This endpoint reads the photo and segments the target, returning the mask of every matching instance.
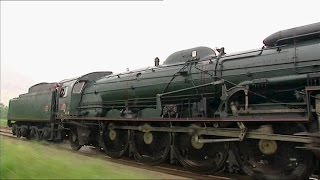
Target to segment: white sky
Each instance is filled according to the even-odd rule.
[[[1,1],[1,102],[7,105],[9,99],[26,92],[31,85],[41,82],[57,82],[63,79],[79,76],[90,72],[107,70],[117,72],[122,72],[128,68],[132,70],[154,65],[153,59],[158,56],[162,63],[168,55],[176,51],[200,46],[217,47],[225,47],[227,53],[253,49],[262,47],[264,38],[277,31],[320,21],[320,0],[295,1],[291,0],[269,0],[265,1],[251,0],[166,0],[162,1],[144,2],[139,1],[131,2],[98,1],[42,2],[19,2]]]

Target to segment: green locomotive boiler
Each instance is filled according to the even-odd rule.
[[[258,179],[302,179],[308,177],[319,166],[320,146],[320,120],[318,116],[320,111],[320,22],[274,33],[265,39],[263,48],[232,54],[226,54],[223,48],[213,50],[207,47],[198,47],[173,53],[160,65],[156,59],[155,66],[117,74],[110,72],[93,72],[78,78],[64,80],[58,83],[41,83],[30,88],[29,92],[10,101],[9,108],[8,122],[17,136],[58,141],[68,136],[72,148],[78,150],[84,145],[92,145],[102,148],[109,157],[120,158],[125,155],[133,155],[136,160],[146,164],[155,165],[168,160],[172,162],[176,161],[192,171],[203,173],[213,173],[236,164],[247,174]]]

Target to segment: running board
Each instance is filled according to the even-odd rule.
[[[115,121],[124,122],[122,121],[129,122],[308,122],[310,118],[306,117],[265,117],[261,116],[255,117],[242,117],[220,118],[159,118],[117,118],[95,117],[78,117],[66,116],[64,117],[60,117],[58,118],[62,121],[70,120],[83,121]]]

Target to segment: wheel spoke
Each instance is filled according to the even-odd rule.
[[[247,139],[242,142],[238,143],[238,147],[234,151],[238,161],[244,172],[253,177],[257,179],[305,179],[310,175],[312,167],[312,153],[308,151],[296,148],[296,147],[304,145],[298,143],[277,141],[267,140],[263,140]],[[274,128],[275,132],[278,133],[281,131],[286,134],[291,134],[299,132],[297,126],[293,127],[290,127],[296,131],[290,131],[285,126]]]
[[[70,145],[73,150],[78,150],[82,147],[79,143],[79,140],[77,130],[75,127],[71,127],[70,130],[69,139]]]
[[[174,137],[174,151],[177,158],[182,165],[188,169],[194,172],[207,174],[212,173],[218,171],[223,167],[228,155],[229,149],[229,143],[222,142],[218,143],[212,143],[202,144],[196,141],[196,137],[185,133],[176,133]],[[215,138],[212,136],[204,136],[201,138]]]
[[[106,126],[103,132],[103,138],[102,136],[103,144],[103,148],[106,154],[111,157],[114,158],[120,158],[127,152],[129,145],[130,134],[129,130],[126,130],[114,129],[111,127],[115,125],[111,123],[107,125]]]
[[[140,162],[151,165],[155,165],[165,161],[170,151],[171,141],[171,133],[163,132],[151,132],[153,131],[148,132],[134,131],[132,135],[132,142],[133,152],[136,159]],[[166,124],[151,124],[151,126],[162,127],[166,127]]]

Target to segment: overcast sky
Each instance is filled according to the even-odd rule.
[[[320,0],[295,1],[277,0],[260,1],[256,0],[164,0],[147,2],[139,1],[123,1],[119,2],[113,1],[97,1],[93,2],[87,1],[51,2],[19,2],[1,1],[1,102],[7,104],[9,99],[26,92],[31,85],[41,82],[57,82],[63,79],[75,77],[91,72],[106,70],[116,72],[122,72],[128,68],[132,70],[153,65],[154,58],[159,56],[161,63],[172,53],[179,50],[200,46],[217,47],[225,47],[227,53],[259,48],[263,46],[262,40],[269,35],[277,31],[320,21]]]

